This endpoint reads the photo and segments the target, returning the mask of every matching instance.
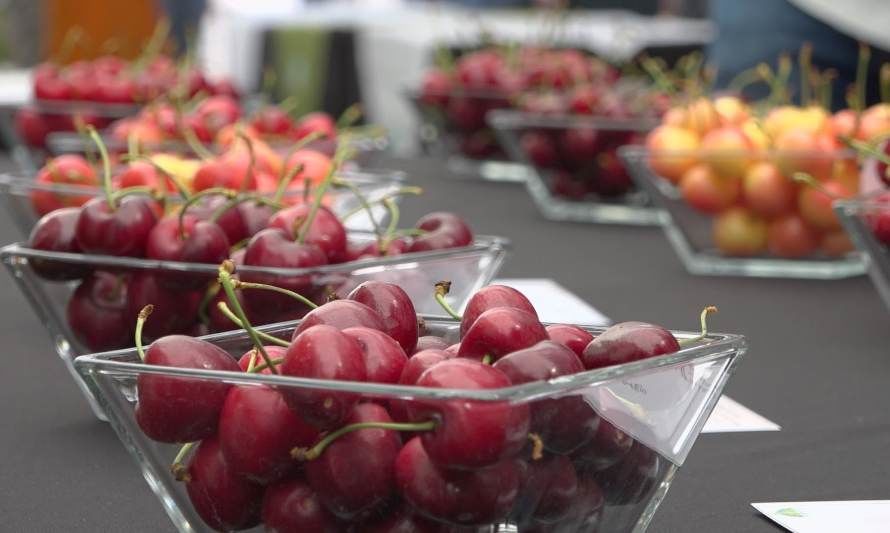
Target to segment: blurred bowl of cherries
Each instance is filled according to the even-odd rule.
[[[604,110],[606,115],[617,116],[628,112],[619,94],[610,89],[622,80],[619,71],[613,66],[578,49],[555,49],[531,46],[485,48],[469,52],[453,60],[447,53],[439,54],[439,66],[426,72],[417,89],[407,91],[423,122],[420,132],[421,141],[431,150],[447,158],[453,171],[501,181],[523,181],[527,173],[524,165],[504,165],[512,159],[485,118],[490,111],[505,109],[517,109],[534,115],[573,112],[590,114],[593,109]]]
[[[834,204],[834,208],[843,226],[858,249],[866,259],[869,274],[886,305],[890,310],[890,190],[885,188],[871,194],[849,199],[838,200]],[[881,168],[887,187],[890,187],[890,177],[886,173],[886,163]]]
[[[179,531],[236,530],[361,532],[408,531],[494,532],[498,531],[625,532],[645,530],[746,347],[741,336],[706,332],[704,310],[701,333],[672,332],[656,324],[629,321],[606,328],[541,323],[530,300],[510,287],[491,285],[474,292],[461,316],[444,301],[443,308],[453,319],[419,318],[413,301],[398,285],[374,281],[361,284],[343,298],[316,306],[299,321],[202,337],[168,335],[127,350],[78,357],[76,367],[100,396],[116,431],[138,464]],[[228,305],[237,310],[239,297],[274,289],[237,283],[238,267],[224,262],[217,271]],[[136,337],[151,324],[157,311],[146,306],[136,318]],[[425,298],[440,301],[455,284],[439,283]]]

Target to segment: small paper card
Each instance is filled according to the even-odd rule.
[[[890,528],[890,500],[868,500],[864,501],[832,501],[751,503],[752,506],[771,520],[793,533],[829,533],[846,532],[869,533],[886,533]]]
[[[605,326],[611,324],[610,320],[598,310],[588,304],[576,295],[551,279],[537,278],[521,279],[498,279],[492,283],[510,286],[522,292],[533,304],[542,322],[549,322]]]
[[[702,431],[704,433],[739,432],[766,431],[779,431],[782,427],[726,396],[722,396],[714,408]]]

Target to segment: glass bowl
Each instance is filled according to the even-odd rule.
[[[890,310],[890,195],[886,192],[879,192],[853,199],[835,201],[834,207],[845,229],[858,249],[866,259],[869,274],[886,305]],[[877,237],[880,230],[882,238]]]
[[[496,110],[488,113],[488,121],[494,128],[502,145],[513,159],[530,167],[525,184],[541,214],[549,220],[642,225],[656,225],[661,223],[661,215],[643,192],[636,190],[621,160],[615,152],[621,145],[639,141],[642,135],[654,127],[657,122],[646,118],[628,119],[615,119],[578,115],[543,115],[511,110]]]
[[[209,530],[190,502],[183,483],[174,480],[170,467],[179,446],[152,441],[142,432],[135,418],[137,378],[152,375],[245,387],[268,386],[290,393],[352,393],[362,400],[382,405],[423,405],[434,411],[446,405],[475,405],[480,409],[500,406],[518,412],[529,408],[535,419],[532,429],[544,443],[542,470],[556,464],[572,470],[585,495],[569,499],[561,511],[571,517],[558,524],[545,525],[540,531],[575,531],[643,532],[647,527],[747,346],[742,336],[710,333],[706,338],[673,354],[567,376],[548,381],[490,390],[461,390],[308,379],[279,376],[153,366],[141,364],[134,349],[78,357],[74,364],[101,402],[122,442],[140,466],[144,476],[178,530],[188,532]],[[468,532],[524,532],[537,512],[547,475],[520,483],[517,473],[535,461],[529,445],[491,468],[500,468],[495,486],[474,494],[487,516],[458,513],[447,517],[452,520],[478,520]],[[235,331],[204,338],[237,357],[251,348],[244,331]],[[426,320],[427,332],[456,342],[460,324],[451,320]],[[296,323],[285,323],[263,327],[266,332],[289,340]],[[450,471],[457,479],[485,470]],[[571,410],[573,426],[554,414]],[[679,339],[695,337],[695,333],[674,333]],[[587,518],[583,526],[572,519],[576,517]],[[588,327],[595,335],[603,329]]]
[[[501,182],[524,182],[530,173],[527,166],[511,161],[495,134],[485,121],[486,114],[491,110],[508,108],[511,104],[506,96],[490,92],[479,92],[457,91],[444,96],[450,100],[457,99],[463,104],[459,112],[463,118],[457,119],[443,106],[423,100],[416,89],[405,90],[406,97],[414,107],[421,122],[418,132],[420,143],[426,153],[445,160],[448,168],[455,177],[480,179]]]
[[[442,309],[433,297],[435,283],[442,280],[452,280],[452,288],[447,298],[455,308],[461,309],[473,293],[493,279],[506,257],[510,243],[501,237],[477,236],[472,246],[361,260],[312,268],[292,269],[265,267],[239,267],[237,272],[262,278],[267,283],[282,286],[284,279],[297,279],[308,288],[305,296],[321,301],[333,294],[343,297],[360,283],[371,279],[399,284],[416,303],[416,311],[421,314],[442,314]],[[68,315],[69,304],[81,282],[48,280],[40,274],[42,266],[49,264],[54,268],[83,275],[96,271],[123,286],[137,276],[151,283],[162,277],[181,279],[187,277],[209,283],[216,278],[218,265],[202,264],[84,254],[47,252],[28,248],[26,244],[18,243],[0,248],[0,258],[46,328],[59,356],[76,378],[72,365],[74,357],[92,352],[75,333]],[[197,324],[199,318],[198,305],[203,288],[181,292],[183,321]],[[256,324],[270,323],[292,318],[307,311],[288,308],[281,313],[264,311],[261,317],[249,310],[248,314]],[[98,418],[104,417],[95,400],[84,387],[88,400]],[[372,241],[372,234],[351,232],[350,239]],[[223,320],[217,329],[235,329],[234,325]],[[118,347],[133,346],[133,340],[127,339]],[[210,314],[212,302],[204,307]],[[86,288],[78,296],[86,298]]]
[[[104,194],[101,188],[70,185],[39,183],[32,178],[9,174],[0,174],[0,197],[23,238],[27,238],[38,219],[47,212],[58,207],[78,206],[95,196]],[[400,171],[388,170],[347,171],[338,173],[339,178],[355,186],[371,204],[371,211],[376,220],[381,221],[387,217],[387,208],[375,202],[396,192],[406,185],[406,174]],[[339,215],[349,214],[360,207],[360,202],[352,191],[341,186],[332,186],[326,194],[329,199],[329,208]],[[347,229],[370,231],[374,227],[367,212],[360,212],[346,220]],[[300,187],[288,190],[285,197],[300,198],[304,192]],[[168,200],[174,204],[181,201],[179,196],[171,196]],[[393,197],[397,203],[400,199],[399,195]]]
[[[846,252],[839,256],[829,256],[819,252],[800,258],[783,258],[765,253],[749,257],[733,257],[725,255],[716,247],[712,233],[715,215],[698,212],[688,205],[677,186],[654,172],[649,165],[650,151],[643,147],[627,146],[619,150],[634,180],[641,189],[647,192],[654,204],[663,209],[664,219],[662,226],[668,240],[689,273],[700,275],[715,275],[761,277],[815,279],[838,279],[862,275],[865,271],[865,263],[860,253],[854,250]],[[799,158],[831,161],[836,155],[797,153],[791,154]],[[670,154],[666,157],[700,157],[701,153],[691,154]],[[710,157],[720,157],[725,154],[710,154]]]

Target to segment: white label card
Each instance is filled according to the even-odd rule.
[[[719,399],[702,431],[704,433],[741,432],[768,431],[779,431],[782,427],[724,395]]]
[[[890,500],[867,500],[863,501],[836,501],[751,503],[752,506],[771,520],[793,533],[830,533],[845,532],[868,533],[886,533],[890,527]]]
[[[543,322],[563,323],[581,325],[607,326],[612,322],[598,310],[553,280],[541,278],[501,279],[495,280],[491,283],[510,286],[521,292],[531,301],[538,313],[539,319]]]

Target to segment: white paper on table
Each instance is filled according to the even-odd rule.
[[[890,500],[867,500],[863,501],[836,501],[751,503],[752,506],[771,520],[793,533],[830,533],[845,532],[868,533],[886,533],[890,527]]]
[[[523,293],[531,302],[535,308],[541,321],[546,322],[606,326],[612,323],[610,319],[570,291],[551,279],[539,278],[498,279],[492,282],[496,284],[500,284],[512,287]]]
[[[768,431],[779,431],[782,427],[726,396],[722,396],[718,401],[702,431],[704,433],[741,432]]]

